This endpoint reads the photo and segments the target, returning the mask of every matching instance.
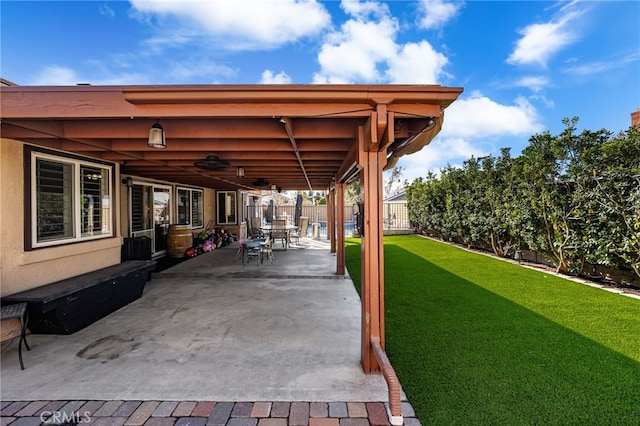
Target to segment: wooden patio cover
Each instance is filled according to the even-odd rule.
[[[83,86],[35,87],[17,86],[1,88],[1,132],[4,137],[120,163],[122,173],[221,190],[247,189],[264,189],[251,184],[261,178],[285,190],[326,190],[333,182],[342,180],[357,164],[356,153],[358,130],[362,126],[367,141],[365,149],[384,152],[391,157],[427,144],[440,128],[443,110],[457,98],[462,89],[428,85],[184,85],[159,86]],[[165,129],[167,149],[155,149],[147,146],[149,129],[157,120]],[[194,161],[206,159],[211,153],[232,164],[226,171],[203,170],[194,166]],[[244,167],[245,178],[237,178],[235,171],[238,166]]]
[[[400,156],[412,153],[427,145],[441,129],[444,111],[461,93],[463,89],[427,85],[183,85],[159,86],[83,86],[64,87],[0,87],[1,137],[119,163],[124,174],[220,190],[260,190],[252,183],[261,178],[285,190],[329,190],[330,213],[329,228],[333,251],[337,251],[337,274],[344,274],[344,234],[343,199],[346,183],[360,178],[364,194],[365,219],[362,246],[362,366],[368,372],[382,367],[386,378],[390,370],[384,365],[384,280],[382,231],[382,171],[393,166]],[[167,149],[154,149],[147,146],[149,130],[156,121],[165,129]],[[201,170],[193,165],[212,154],[230,162],[230,168],[220,171]],[[238,166],[244,167],[245,177],[235,177]]]

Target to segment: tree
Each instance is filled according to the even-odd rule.
[[[473,157],[464,163],[462,168],[448,166],[444,171],[441,178],[445,187],[446,194],[445,211],[445,226],[449,234],[461,238],[468,247],[480,239],[483,232],[482,227],[482,198],[480,194],[478,170],[478,160]]]
[[[640,277],[640,134],[637,128],[630,128],[627,132],[603,141],[582,160],[582,179],[579,188],[586,200],[584,211],[584,233],[583,238],[587,261],[595,265],[599,264],[617,268],[629,267]]]
[[[578,272],[582,267],[584,257],[580,216],[586,200],[577,189],[581,159],[597,143],[601,135],[586,131],[581,135],[575,134],[578,118],[562,120],[566,127],[560,135],[554,137],[548,132],[531,136],[529,146],[524,149],[519,161],[519,169],[517,174],[520,178],[521,192],[525,201],[524,210],[528,209],[528,222],[523,236],[529,247],[542,253],[554,261],[559,272]]]
[[[490,155],[481,159],[481,168],[483,172],[483,184],[482,188],[486,209],[487,242],[497,256],[505,257],[522,243],[522,238],[519,232],[523,225],[523,220],[521,198],[519,194],[517,182],[513,173],[513,165],[514,161],[510,155],[510,148],[503,148],[500,155],[497,159]]]
[[[445,198],[441,181],[430,171],[425,178],[417,178],[411,184],[406,187],[406,196],[409,218],[411,222],[420,232],[439,236],[444,238],[443,229],[444,206]]]
[[[346,201],[352,203],[356,204],[362,202],[362,190],[361,185],[359,180],[357,180],[348,185],[346,191]]]
[[[420,231],[445,238],[460,238],[469,246],[479,242],[489,244],[497,255],[506,256],[516,248],[527,248],[539,252],[554,262],[558,271],[580,273],[586,265],[603,265],[633,272],[640,277],[640,132],[636,127],[614,137],[606,130],[576,132],[578,118],[563,119],[565,128],[558,136],[547,132],[533,135],[519,157],[511,158],[509,149],[503,149],[499,157],[470,158],[460,167],[448,166],[440,171],[439,178],[430,172],[426,179],[415,179],[406,189],[410,219]]]
[[[384,180],[384,196],[385,198],[396,194],[400,192],[400,188],[395,184],[399,184],[404,171],[404,168],[397,166],[392,169],[388,175],[388,178]]]

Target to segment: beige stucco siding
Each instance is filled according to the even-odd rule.
[[[23,153],[24,143],[0,138],[0,295],[8,295],[101,268],[119,263],[122,240],[120,236],[120,219],[119,202],[114,207],[115,222],[114,227],[114,237],[103,239],[29,251],[24,251],[24,215],[25,197],[28,193],[24,187]],[[113,199],[119,201],[120,185],[115,185]],[[118,176],[118,164],[113,171]]]
[[[0,296],[12,294],[115,264],[120,263],[122,237],[128,235],[127,188],[122,182],[118,163],[114,165],[115,182],[112,199],[114,203],[114,237],[25,251],[24,235],[25,221],[24,217],[25,197],[30,196],[24,182],[24,143],[8,139],[0,139]],[[204,226],[216,222],[216,191],[210,188],[203,188],[204,203]],[[175,205],[176,183],[156,180],[141,180],[171,186],[172,208],[172,223],[175,223],[176,212]],[[238,235],[240,231],[240,225],[217,226]],[[193,232],[199,232],[204,228],[196,228]],[[240,217],[240,206],[238,206],[238,217]]]

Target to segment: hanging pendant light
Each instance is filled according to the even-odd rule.
[[[164,130],[158,121],[152,125],[149,133],[148,146],[153,148],[160,149],[164,149],[167,147],[166,142]]]

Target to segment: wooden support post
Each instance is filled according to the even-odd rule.
[[[344,215],[344,196],[345,184],[341,183],[335,186],[334,196],[336,209],[336,217],[337,227],[336,240],[337,250],[337,275],[345,275],[345,235],[344,224],[345,220]]]
[[[327,237],[330,241],[330,253],[336,253],[336,214],[335,216],[336,207],[335,188],[330,188],[327,193]]]
[[[359,141],[358,160],[362,168],[361,177],[363,190],[364,214],[364,234],[362,240],[361,273],[362,315],[362,341],[361,362],[366,373],[379,369],[371,344],[371,338],[378,339],[384,349],[384,265],[383,242],[382,209],[382,174],[383,168],[386,163],[386,156],[384,152],[366,150],[370,147],[369,141],[364,138],[365,130],[361,128],[359,132]]]

